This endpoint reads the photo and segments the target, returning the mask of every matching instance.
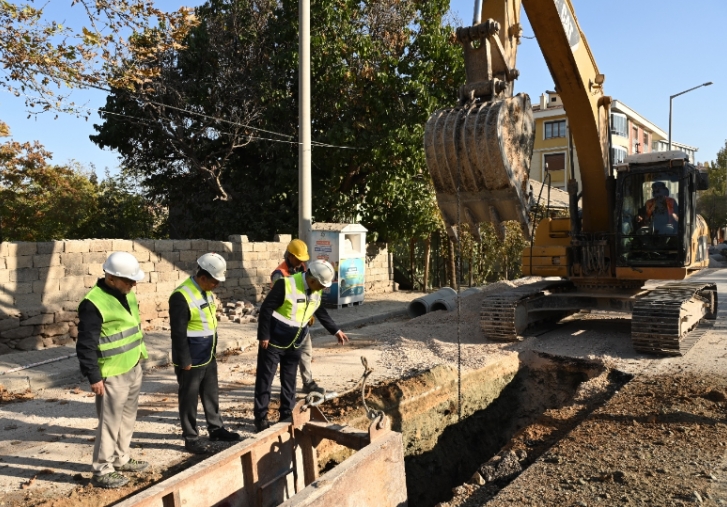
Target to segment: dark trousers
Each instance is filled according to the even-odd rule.
[[[219,411],[218,372],[216,358],[207,365],[202,367],[194,367],[189,370],[184,370],[175,366],[175,371],[179,386],[178,393],[179,411],[184,440],[195,440],[199,437],[196,423],[197,415],[198,399],[201,399],[208,427],[208,431],[210,434],[214,431],[223,427],[223,423]]]
[[[272,384],[278,364],[280,364],[280,380],[281,384],[280,405],[280,413],[282,418],[290,415],[295,404],[297,370],[301,355],[301,349],[292,347],[281,349],[269,345],[267,349],[258,348],[256,381],[255,386],[254,415],[256,421],[267,419]]]

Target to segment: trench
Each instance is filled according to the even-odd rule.
[[[486,497],[491,498],[553,445],[564,437],[594,410],[605,402],[631,378],[621,372],[608,370],[598,363],[527,352],[504,361],[491,364],[484,368],[462,374],[462,418],[458,411],[457,371],[443,366],[403,379],[371,387],[366,402],[371,406],[384,410],[392,420],[392,429],[403,433],[407,490],[409,505],[433,507],[442,502],[450,502],[459,486],[471,481],[475,473],[481,473],[483,465],[495,463],[509,453],[518,457],[515,469],[496,477],[488,476]],[[362,405],[352,392],[350,401],[343,397],[326,410],[329,418],[340,420],[363,429],[369,421],[353,405]],[[346,459],[348,451],[333,444],[319,449],[319,457],[327,470]]]

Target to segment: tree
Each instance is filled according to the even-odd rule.
[[[703,216],[706,220],[713,238],[717,238],[719,229],[727,225],[727,140],[724,147],[717,154],[717,159],[710,164],[708,170],[710,185],[709,189],[701,193],[698,199],[697,206],[697,212]]]
[[[109,176],[99,184],[95,183],[95,174],[78,165],[60,166],[49,164],[51,156],[39,143],[19,143],[11,140],[0,144],[0,241],[42,241],[96,237],[119,238],[155,237],[159,211],[143,197],[133,192],[128,179],[123,175],[113,178]],[[0,121],[0,135],[9,136],[9,128]]]
[[[262,238],[297,228],[298,33],[297,1],[213,0],[196,11],[201,23],[186,40],[187,51],[170,51],[160,78],[149,81],[154,95],[137,88],[135,95],[118,89],[108,98],[104,120],[93,140],[103,146],[119,149],[127,167],[138,173],[151,193],[170,204],[170,234],[214,234],[219,238],[235,232]],[[316,221],[360,221],[369,228],[371,240],[428,235],[438,225],[438,213],[422,149],[424,125],[429,114],[442,105],[453,103],[456,85],[465,78],[460,50],[449,44],[452,28],[441,24],[448,5],[445,0],[404,2],[399,0],[341,1],[323,0],[312,5],[313,140],[314,217]],[[245,104],[245,115],[233,117],[235,103]],[[205,170],[199,160],[215,160],[214,171]],[[165,127],[159,126],[160,110],[165,113]],[[213,145],[226,154],[212,156]],[[173,147],[177,144],[186,150],[183,157]],[[219,86],[212,97],[209,82]],[[220,75],[237,76],[233,79],[218,79]]]
[[[157,70],[146,65],[148,61],[155,59],[156,54],[183,47],[179,44],[196,21],[189,8],[181,8],[175,13],[165,13],[154,7],[153,2],[145,0],[73,0],[71,6],[85,14],[86,26],[69,27],[45,15],[46,4],[39,8],[30,3],[22,3],[9,0],[0,0],[0,63],[5,71],[0,85],[17,95],[25,95],[27,104],[31,109],[75,111],[73,104],[63,103],[67,94],[62,87],[108,87],[109,83],[121,88],[143,82],[159,74]],[[137,63],[126,67],[123,73],[117,73],[120,61],[130,59]],[[135,33],[148,33],[143,45],[138,45],[138,39],[129,36]]]

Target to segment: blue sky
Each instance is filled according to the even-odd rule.
[[[673,140],[698,147],[697,161],[713,161],[727,138],[727,102],[724,97],[727,86],[727,66],[724,62],[727,45],[725,22],[727,18],[727,0],[695,0],[691,2],[672,0],[611,0],[604,2],[589,0],[573,0],[579,22],[587,38],[600,70],[606,77],[604,88],[607,94],[624,103],[664,130],[668,130],[669,96],[708,81],[715,82],[712,86],[701,88],[674,99],[673,118]],[[27,118],[23,101],[5,92],[0,92],[0,118],[10,125],[14,139],[20,141],[38,140],[54,154],[53,161],[61,164],[73,159],[85,165],[94,164],[100,176],[106,166],[114,173],[119,165],[115,152],[100,149],[87,138],[94,132],[91,124],[100,122],[96,113],[87,120],[66,115],[54,120],[52,113]],[[535,104],[542,92],[554,87],[536,40],[524,39],[519,48],[517,66],[521,74],[515,91],[528,93]],[[103,106],[106,94],[97,90],[73,94],[73,99],[93,109]],[[451,7],[457,17],[465,24],[471,24],[474,0],[452,0]],[[80,14],[79,9],[66,7],[70,3],[56,0],[49,5],[59,10],[62,17],[71,25]],[[166,9],[174,9],[186,3],[173,0],[164,0],[157,4]],[[523,15],[524,35],[532,35],[527,18]]]

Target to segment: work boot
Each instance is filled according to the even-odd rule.
[[[254,424],[257,432],[261,432],[267,429],[271,426],[270,421],[266,418],[259,420],[255,420]]]
[[[211,441],[219,441],[217,440],[228,442],[236,441],[240,440],[240,435],[235,432],[231,432],[224,428],[220,428],[212,432],[211,432],[209,437]]]
[[[185,440],[185,450],[193,454],[207,454],[211,452],[206,445],[201,442],[197,439],[193,440]]]
[[[100,476],[94,475],[92,479],[92,484],[96,487],[107,489],[114,489],[119,488],[125,486],[129,482],[128,478],[119,473],[114,471],[110,473],[106,474]]]
[[[324,395],[325,393],[325,389],[321,387],[314,381],[311,382],[303,385],[302,390],[303,393],[308,394],[312,392],[316,392],[321,394]]]
[[[290,412],[281,412],[280,415],[278,423],[279,422],[292,422],[292,413]]]
[[[146,470],[149,466],[148,462],[136,460],[132,458],[125,464],[117,467],[117,466],[114,467],[116,471],[135,472],[140,472]]]

